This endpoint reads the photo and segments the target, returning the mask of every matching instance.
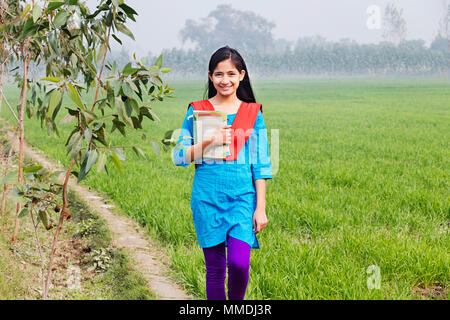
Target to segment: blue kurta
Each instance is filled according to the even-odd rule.
[[[261,111],[259,111],[251,134],[238,155],[237,160],[229,161],[211,159],[195,160],[196,168],[191,196],[191,206],[196,233],[200,247],[205,248],[214,246],[226,241],[227,235],[247,243],[254,249],[260,248],[259,244],[253,229],[253,215],[256,208],[256,193],[254,181],[260,179],[272,179],[272,172],[269,155],[267,132]],[[187,167],[185,160],[187,148],[193,144],[193,107],[190,105],[182,126],[181,131],[177,145],[174,149],[173,158],[175,165]],[[236,113],[227,115],[229,126],[233,123]]]

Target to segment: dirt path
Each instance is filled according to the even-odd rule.
[[[105,219],[113,237],[113,245],[117,247],[123,248],[130,254],[137,265],[136,269],[140,271],[148,283],[149,288],[153,292],[162,300],[187,300],[193,298],[183,291],[179,285],[167,275],[169,267],[168,264],[169,259],[145,234],[143,228],[130,218],[119,216],[110,210],[111,205],[106,205],[104,199],[97,193],[87,188],[77,184],[76,180],[71,178],[69,182],[69,188],[85,201],[92,210],[98,213],[101,217]],[[25,153],[31,158],[36,161],[49,170],[64,170],[53,162],[49,160],[41,153],[36,151],[25,143],[24,148]],[[13,139],[13,133],[9,131],[8,135],[10,139]],[[61,184],[64,179],[64,174],[60,175]],[[13,144],[17,147],[17,142]]]

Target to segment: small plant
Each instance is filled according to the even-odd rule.
[[[83,237],[91,235],[96,232],[95,231],[94,226],[95,225],[96,219],[90,218],[83,220],[75,226],[74,230],[75,236]]]
[[[90,271],[95,271],[98,273],[102,273],[106,272],[109,268],[111,263],[111,258],[109,250],[108,250],[104,248],[100,248],[100,249],[92,251],[92,260],[95,264],[87,270]]]

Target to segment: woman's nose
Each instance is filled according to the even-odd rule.
[[[222,80],[221,83],[223,84],[227,84],[231,81],[230,80],[229,78],[225,76]]]

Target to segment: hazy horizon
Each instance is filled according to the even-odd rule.
[[[346,0],[322,0],[319,4],[304,0],[280,0],[276,2],[265,0],[248,0],[244,1],[232,0],[187,1],[177,0],[152,2],[141,0],[127,0],[126,2],[138,12],[136,22],[130,21],[129,27],[135,35],[136,42],[124,35],[121,36],[125,48],[130,52],[135,52],[139,55],[156,54],[160,53],[162,49],[179,48],[187,49],[193,47],[191,43],[183,44],[179,36],[179,32],[184,26],[187,19],[199,20],[205,17],[220,4],[230,4],[234,9],[253,12],[276,24],[273,33],[275,39],[283,38],[294,42],[300,37],[319,35],[331,41],[337,41],[346,38],[362,43],[379,43],[382,39],[382,29],[369,29],[366,24],[369,17],[367,13],[367,7],[374,5],[379,7],[382,14],[386,5],[390,2],[403,10],[403,16],[407,23],[407,40],[416,39],[423,39],[428,46],[439,31],[439,21],[442,17],[442,0]],[[98,1],[93,0],[87,0],[88,7],[93,11]],[[117,50],[120,46],[113,41],[112,47]]]

